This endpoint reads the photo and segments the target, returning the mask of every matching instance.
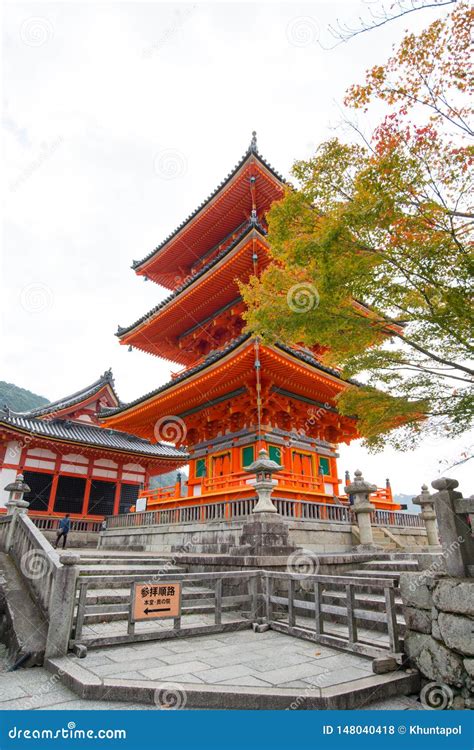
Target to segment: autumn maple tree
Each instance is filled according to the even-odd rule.
[[[473,225],[472,166],[474,158],[472,116],[473,72],[469,50],[474,14],[466,3],[458,3],[448,15],[435,21],[420,34],[407,34],[386,64],[368,71],[365,83],[353,86],[346,95],[346,106],[364,111],[375,101],[386,103],[387,114],[370,137],[364,137],[360,129],[351,143],[335,138],[321,144],[312,159],[295,162],[292,172],[298,183],[269,212],[269,242],[274,263],[244,288],[248,327],[265,338],[313,348],[325,363],[341,368],[344,377],[358,377],[363,387],[346,389],[337,406],[343,414],[358,415],[361,434],[369,447],[377,448],[388,442],[405,448],[429,432],[455,437],[472,425],[473,407]]]

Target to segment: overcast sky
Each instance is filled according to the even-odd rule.
[[[362,78],[365,68],[383,61],[408,24],[419,29],[433,19],[435,12],[425,11],[327,51],[332,42],[326,27],[338,17],[351,23],[375,3],[192,3],[17,3],[4,5],[3,42],[4,103],[5,217],[3,228],[2,357],[1,379],[23,386],[52,400],[85,386],[111,365],[120,397],[128,401],[169,380],[169,363],[121,346],[114,335],[118,324],[129,325],[167,294],[153,283],[137,278],[130,268],[132,259],[141,259],[170,232],[215,188],[242,156],[256,128],[260,153],[287,178],[294,159],[309,156],[318,143],[333,135],[341,117],[341,103],[346,87]],[[465,439],[455,444],[432,443],[407,456],[388,451],[373,458],[355,444],[341,450],[340,470],[362,468],[367,478],[379,484],[389,475],[396,491],[411,493],[438,474],[440,458],[454,459],[470,441]],[[448,472],[464,481],[465,492],[469,466]]]

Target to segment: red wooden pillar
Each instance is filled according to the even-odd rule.
[[[86,481],[85,489],[82,507],[81,512],[82,517],[87,516],[91,490],[92,482],[93,458],[88,458],[88,463]]]
[[[47,512],[51,514],[54,512],[54,507],[57,491],[57,487],[59,479],[60,472],[60,468],[62,457],[62,455],[58,453],[56,456],[54,472],[51,486],[51,490],[49,499]]]
[[[119,464],[117,471],[117,480],[115,493],[114,500],[113,515],[119,515],[119,509],[120,503],[122,482],[123,468],[123,464]]]

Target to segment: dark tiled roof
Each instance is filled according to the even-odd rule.
[[[344,379],[339,371],[335,369],[322,364],[309,350],[296,349],[292,347],[282,344],[275,344],[276,347],[292,355],[309,364],[314,366],[318,369],[353,385],[360,386],[361,384],[357,381],[350,378]]]
[[[174,237],[183,229],[185,225],[193,219],[231,180],[243,165],[250,155],[256,156],[263,166],[271,172],[277,180],[284,184],[288,183],[258,152],[253,140],[247,151],[233,169],[227,176],[207,198],[169,235],[155,248],[146,256],[141,260],[132,262],[132,268],[136,269],[147,262],[169,242]]]
[[[110,385],[118,403],[121,403],[115,391],[113,374],[111,368],[103,373],[100,378],[90,385],[68,396],[35,409],[19,413],[23,416],[28,417],[35,417],[50,414],[73,406],[87,399],[100,391],[106,384]]]
[[[169,295],[151,310],[132,324],[126,327],[119,326],[115,335],[120,337],[154,316],[156,313],[201,277],[239,244],[245,236],[255,229],[263,236],[266,234],[264,228],[257,222],[250,220],[245,226],[234,241],[195,273],[188,278]]]
[[[187,461],[189,456],[184,452],[171,446],[160,444],[153,444],[146,440],[120,431],[101,427],[91,424],[60,419],[38,419],[16,414],[0,411],[0,425],[5,427],[16,428],[23,431],[27,431],[35,436],[89,445],[132,454],[139,454],[157,458],[166,458]]]
[[[211,364],[219,360],[235,349],[246,340],[251,338],[251,334],[247,333],[240,336],[229,343],[221,349],[210,352],[204,359],[193,367],[183,371],[180,375],[169,381],[155,390],[146,394],[127,404],[123,404],[117,407],[107,408],[103,408],[100,412],[99,416],[105,418],[114,415],[143,402],[166,390],[176,384],[187,379],[199,371],[203,370]],[[315,357],[308,352],[301,351],[282,344],[277,344],[276,347],[309,364],[319,370],[327,373],[339,379],[343,380],[339,371],[321,364]],[[356,385],[360,385],[357,381],[350,379],[343,381]]]

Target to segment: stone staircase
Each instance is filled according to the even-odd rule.
[[[185,573],[185,569],[173,563],[168,558],[139,555],[126,555],[118,553],[106,556],[83,552],[79,569],[79,585],[87,583],[86,603],[83,626],[101,625],[102,629],[109,623],[125,623],[128,619],[131,584],[152,579],[159,574]],[[388,555],[369,562],[362,562],[358,568],[350,571],[351,577],[362,582],[356,587],[357,621],[358,627],[374,633],[374,640],[380,638],[379,634],[386,631],[386,623],[372,617],[372,613],[382,613],[386,611],[385,599],[378,586],[370,586],[370,578],[398,581],[401,571],[417,571],[419,564],[408,555],[396,556],[392,553],[389,560]],[[182,590],[183,615],[211,615],[214,611],[214,590],[199,584],[188,583]],[[347,614],[345,610],[346,591],[344,585],[338,583],[335,576],[335,582],[324,590],[323,601],[330,609],[326,617],[328,624],[347,625]],[[396,616],[402,638],[405,628],[401,598],[396,588],[395,599]],[[229,612],[235,608],[235,604],[222,602],[222,610]],[[302,594],[303,599],[311,601],[312,593]]]
[[[79,587],[87,583],[86,606],[83,625],[102,624],[128,620],[130,596],[130,587],[132,583],[153,580],[157,575],[183,573],[185,569],[172,563],[167,558],[138,556],[121,556],[121,555],[102,557],[82,553],[79,568]],[[211,614],[214,610],[214,589],[188,583],[182,590],[183,614]],[[224,603],[222,606],[223,612],[233,607]]]
[[[387,626],[386,622],[372,618],[372,613],[382,613],[386,612],[385,598],[379,586],[371,586],[370,579],[385,579],[394,581],[398,584],[401,572],[418,571],[418,564],[416,560],[410,559],[410,555],[397,557],[392,554],[392,559],[378,559],[361,563],[359,568],[349,571],[345,574],[361,581],[356,587],[355,599],[356,605],[356,616],[358,628],[367,630],[370,639],[370,631],[376,631],[373,638],[379,639],[378,633],[386,632]],[[324,589],[322,596],[322,601],[330,610],[327,614],[325,620],[328,625],[334,623],[340,625],[347,626],[347,613],[344,607],[347,595],[344,584],[338,583],[335,576],[334,583]],[[395,590],[395,610],[401,638],[405,632],[405,620],[403,614],[402,600],[397,586]],[[307,601],[311,601],[313,597],[312,591],[301,597]]]
[[[383,552],[421,552],[427,550],[427,537],[423,530],[414,527],[412,534],[408,534],[405,528],[404,533],[400,533],[400,529],[373,525],[372,530],[373,538],[375,546]],[[360,538],[358,526],[351,526],[351,531],[354,544],[360,544]]]

